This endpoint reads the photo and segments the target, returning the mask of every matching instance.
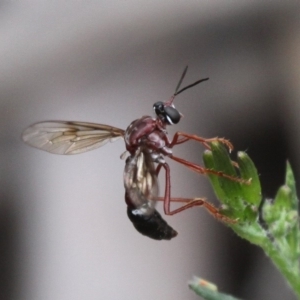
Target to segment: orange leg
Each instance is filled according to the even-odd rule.
[[[192,199],[186,198],[171,198],[171,193],[170,188],[171,190],[170,179],[170,169],[168,163],[163,164],[159,164],[156,170],[157,175],[158,175],[162,167],[165,169],[165,193],[164,197],[158,197],[154,200],[163,201],[164,203],[164,211],[166,215],[173,215],[180,212],[192,207],[197,206],[202,206],[206,208],[214,217],[224,222],[233,224],[238,221],[231,219],[223,214],[213,205],[208,202],[203,198],[196,198]],[[170,207],[171,202],[176,202],[187,203],[182,206],[172,211]]]
[[[203,138],[196,135],[184,133],[185,132],[176,132],[171,143],[170,144],[170,148],[171,148],[175,145],[181,144],[185,142],[190,140],[194,140],[199,142],[203,144],[207,149],[211,150],[211,149],[208,143],[215,142],[217,141],[218,142],[222,143],[228,147],[230,152],[233,150],[233,145],[227,140],[223,138],[218,138],[218,137],[206,139],[207,138]]]
[[[210,169],[205,168],[193,163],[178,157],[174,156],[175,155],[171,155],[168,157],[180,163],[194,171],[201,174],[212,174],[217,176],[226,178],[233,181],[245,184],[250,184],[251,182],[251,178],[247,180],[236,177],[226,174],[225,173],[221,171],[217,171]]]

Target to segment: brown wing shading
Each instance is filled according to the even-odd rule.
[[[22,137],[23,141],[29,145],[34,147],[51,153],[65,155],[77,154],[89,151],[105,145],[108,141],[112,142],[119,138],[124,138],[124,130],[111,126],[100,124],[84,122],[60,121],[47,121],[45,122],[35,123],[29,127],[23,132]]]

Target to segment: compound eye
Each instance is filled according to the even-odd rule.
[[[164,103],[162,102],[157,102],[153,105],[153,109],[155,110],[156,115],[165,115],[165,110]]]
[[[169,106],[165,106],[167,107],[164,107],[165,112],[165,116],[167,121],[170,125],[175,124],[177,124],[180,120],[181,117],[179,112],[178,111],[178,110],[173,107]]]

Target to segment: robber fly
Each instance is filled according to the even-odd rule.
[[[157,117],[144,116],[134,121],[124,130],[107,125],[83,122],[61,121],[47,121],[34,124],[25,130],[22,136],[25,143],[42,150],[56,154],[68,155],[77,154],[92,150],[102,146],[119,138],[124,138],[127,155],[124,172],[125,200],[127,207],[127,214],[137,231],[144,235],[157,240],[169,240],[176,236],[177,232],[166,222],[155,208],[156,201],[164,201],[164,211],[166,215],[172,215],[194,206],[203,206],[218,219],[231,223],[235,221],[221,214],[218,209],[203,198],[190,199],[186,198],[171,198],[170,187],[170,169],[164,157],[168,157],[201,174],[213,174],[224,177],[234,181],[243,182],[243,180],[214,170],[208,169],[173,155],[172,148],[176,145],[192,140],[202,143],[206,148],[210,149],[209,142],[218,141],[228,146],[230,150],[233,148],[230,142],[222,138],[215,138],[207,139],[182,132],[176,132],[172,140],[169,140],[166,128],[170,125],[177,124],[183,116],[175,107],[173,102],[176,96],[188,89],[208,79],[201,79],[181,89],[179,89],[187,71],[187,66],[180,79],[173,96],[167,102],[157,102],[152,106]],[[165,171],[165,197],[158,197],[158,182],[157,177],[162,167]],[[170,209],[170,202],[180,202],[185,204],[174,210]]]

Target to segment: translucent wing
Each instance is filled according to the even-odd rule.
[[[42,150],[52,153],[66,155],[77,154],[92,150],[102,146],[109,141],[112,142],[119,138],[124,138],[124,130],[107,125],[83,122],[61,121],[47,121],[34,124],[26,129],[22,136],[23,141],[29,145]]]
[[[158,194],[158,185],[156,172],[154,164],[152,159],[150,153],[146,150],[139,148],[139,150],[133,155],[127,158],[124,173],[124,184],[128,200],[134,207],[139,208],[143,207],[149,211],[153,211],[155,203],[155,199]]]

